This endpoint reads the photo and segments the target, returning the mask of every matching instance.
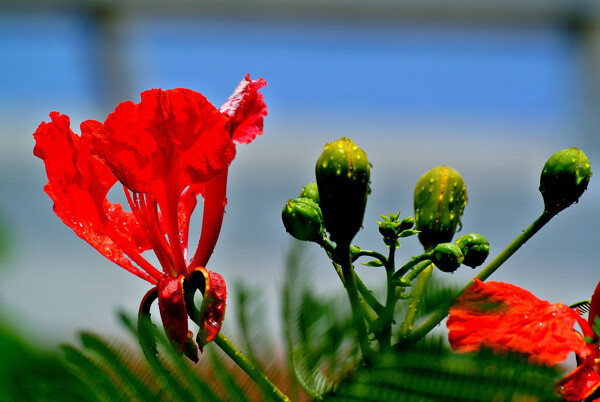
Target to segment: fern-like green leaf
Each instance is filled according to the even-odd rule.
[[[222,400],[216,394],[205,378],[201,377],[197,371],[192,368],[186,358],[178,354],[170,344],[165,335],[150,322],[141,324],[147,326],[142,329],[147,333],[150,333],[158,340],[159,352],[156,358],[151,357],[147,359],[148,363],[153,375],[161,386],[162,399],[171,400],[184,400],[217,401]],[[121,313],[122,320],[134,335],[138,334],[132,320]]]
[[[148,379],[144,380],[140,375],[140,370],[135,370],[131,351],[126,351],[123,347],[119,348],[111,345],[106,341],[99,337],[93,334],[84,332],[80,335],[81,341],[84,347],[97,356],[111,373],[118,378],[121,385],[121,391],[128,395],[132,395],[135,399],[144,400],[151,400],[154,396],[155,392],[148,388]]]
[[[249,401],[243,388],[238,383],[231,373],[225,369],[225,364],[211,346],[207,350],[209,355],[211,364],[212,372],[215,378],[220,384],[226,400],[242,402],[246,402]]]
[[[359,357],[349,309],[349,305],[346,297],[331,297],[326,300],[320,300],[310,293],[307,278],[299,273],[308,271],[308,264],[302,259],[302,249],[296,248],[291,251],[287,265],[287,275],[283,293],[283,305],[284,327],[291,370],[299,383],[310,397],[318,400],[327,392],[331,391],[339,379],[343,378],[351,368],[358,363]]]
[[[555,398],[553,391],[557,375],[556,370],[543,366],[532,365],[518,356],[510,355],[496,355],[487,350],[476,354],[456,354],[446,349],[440,339],[433,339],[413,346],[405,350],[387,352],[377,356],[372,366],[362,368],[342,382],[337,389],[326,396],[325,401],[474,401],[545,399],[550,400]]]
[[[125,393],[120,393],[120,386],[106,370],[102,363],[98,361],[87,353],[72,346],[63,344],[62,349],[67,361],[73,365],[73,372],[85,382],[92,390],[91,394],[96,396],[101,401],[110,401],[122,397]]]

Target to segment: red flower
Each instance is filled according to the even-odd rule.
[[[45,190],[54,202],[54,210],[58,217],[78,235],[111,261],[156,286],[151,292],[157,291],[161,316],[167,335],[182,352],[188,337],[186,308],[183,287],[195,271],[202,274],[204,299],[200,319],[202,323],[198,337],[201,346],[214,338],[219,332],[225,308],[226,287],[222,277],[205,269],[219,235],[226,203],[226,184],[228,167],[235,155],[234,141],[248,143],[261,134],[267,109],[259,90],[267,83],[262,79],[252,81],[247,74],[227,102],[218,110],[199,93],[183,88],[168,90],[154,89],[141,93],[141,103],[123,102],[109,115],[104,123],[90,120],[81,123],[81,137],[72,132],[68,116],[54,112],[50,113],[51,123],[41,123],[34,135],[36,143],[33,153],[44,161],[48,178]],[[203,197],[203,219],[200,239],[193,258],[188,257],[188,233],[190,218],[196,206],[198,194]],[[131,212],[126,212],[121,205],[107,201],[107,192],[118,182],[122,184]],[[153,249],[162,269],[157,269],[141,253]]]
[[[457,299],[450,312],[447,324],[451,346],[459,352],[475,351],[483,347],[489,347],[497,351],[512,351],[528,355],[531,361],[553,365],[564,360],[572,350],[584,361],[579,367],[562,379],[557,385],[557,390],[565,400],[577,401],[587,398],[600,386],[600,368],[595,359],[600,356],[598,349],[598,337],[592,329],[594,320],[600,313],[600,283],[592,299],[588,322],[581,318],[578,310],[570,308],[560,303],[554,304],[539,299],[526,290],[510,284],[499,282],[490,282],[484,283],[477,279],[475,283]],[[575,321],[579,323],[584,336],[574,330]]]

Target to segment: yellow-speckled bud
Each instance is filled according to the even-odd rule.
[[[559,151],[552,155],[544,165],[541,175],[539,189],[543,197],[546,211],[555,214],[561,211],[577,201],[586,189],[592,174],[589,160],[583,151],[573,147]]]
[[[369,182],[370,178],[370,166],[366,153],[348,138],[343,137],[333,142],[326,144],[323,152],[317,162],[315,171],[319,197],[319,202],[323,215],[325,227],[329,233],[332,240],[338,243],[350,243],[362,224],[367,198],[370,192]]]
[[[322,240],[324,236],[323,225],[323,217],[319,205],[312,200],[307,198],[297,198],[288,200],[282,211],[282,220],[286,231],[298,240],[318,242]]]
[[[438,166],[425,173],[418,181],[415,188],[414,203],[416,229],[420,231],[419,239],[426,250],[431,250],[436,244],[450,242],[460,222],[467,200],[466,186],[458,171],[450,167],[444,166]]]

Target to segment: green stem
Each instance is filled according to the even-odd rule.
[[[397,271],[393,276],[394,280],[402,277],[417,264],[425,260],[427,260],[431,258],[431,254],[429,251],[418,256],[412,257],[410,261],[408,262]]]
[[[412,271],[405,276],[405,279],[411,282],[421,274],[421,272],[431,264],[431,262],[429,259],[425,259],[415,266]]]
[[[349,250],[349,245],[343,245],[338,244],[337,251],[341,261],[342,272],[344,279],[344,285],[347,291],[352,310],[354,323],[357,333],[359,344],[364,358],[368,360],[372,354],[371,348],[369,343],[363,308],[360,303],[356,280]]]
[[[375,313],[379,315],[383,311],[384,307],[375,297],[372,292],[368,289],[364,283],[356,273],[357,272],[353,272],[358,290],[362,297],[359,298],[366,318],[370,322],[374,322],[377,318]],[[337,262],[331,261],[340,279],[345,287],[345,280],[341,266]]]
[[[353,270],[357,286],[360,293],[362,295],[361,304],[365,305],[364,308],[365,317],[370,323],[376,320],[375,313],[380,314],[384,307],[373,295],[372,293]],[[336,261],[340,258],[336,253],[336,247],[325,236],[319,244],[324,248],[343,284],[345,284],[344,274],[343,273],[339,263]],[[367,250],[363,250],[368,253],[376,253]],[[364,254],[368,256],[373,254]],[[377,253],[378,254],[385,259],[386,258]]]
[[[426,289],[428,283],[432,275],[434,264],[429,264],[421,273],[418,278],[417,283],[413,292],[407,313],[400,329],[400,338],[405,339],[411,334],[416,317],[420,307],[422,297]]]
[[[357,274],[354,271],[354,274],[358,290],[360,294],[369,307],[377,314],[381,314],[385,307],[376,299],[371,290],[370,291],[367,287]],[[374,321],[371,318],[367,317],[370,321]]]
[[[220,331],[217,337],[212,341],[217,345],[241,368],[246,372],[249,376],[266,394],[271,396],[274,401],[290,401],[290,399],[278,389],[258,367],[244,356]]]
[[[368,256],[373,257],[379,260],[384,264],[387,264],[388,260],[384,255],[375,251],[367,250],[362,250],[361,248],[361,250],[357,252],[352,255],[352,260],[355,261],[359,258],[363,256]]]
[[[393,283],[393,278],[395,266],[395,255],[396,247],[390,247],[389,258],[387,259],[385,267],[386,271],[387,289],[385,307],[380,317],[383,324],[381,335],[379,339],[381,349],[388,348],[391,344],[392,323],[393,319],[395,306],[397,300],[395,296],[395,291],[396,287]]]
[[[555,214],[544,211],[535,221],[516,238],[492,261],[477,275],[455,296],[458,297],[474,283],[475,279],[479,279],[483,281],[489,277],[509,258],[547,223],[548,223]],[[448,308],[443,308],[434,312],[430,318],[411,334],[411,342],[417,342],[426,335],[434,328],[448,315]]]

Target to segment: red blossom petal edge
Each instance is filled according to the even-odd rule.
[[[447,324],[449,331],[449,340],[452,347],[459,352],[477,351],[482,347],[489,347],[496,351],[525,353],[532,361],[553,365],[564,360],[572,350],[583,358],[590,353],[582,336],[574,331],[574,324],[579,316],[579,312],[560,303],[554,304],[539,299],[526,290],[510,284],[499,282],[488,282],[484,283],[477,279],[473,285],[459,297],[451,309]]]
[[[35,140],[34,155],[42,159],[45,164],[48,181],[44,189],[54,202],[54,211],[58,217],[80,237],[113,262],[155,285],[156,279],[134,266],[124,253],[135,255],[151,247],[132,214],[124,211],[119,204],[109,203],[105,196],[117,179],[105,165],[92,155],[89,139],[86,135],[80,137],[71,130],[69,117],[55,112],[50,113],[51,122],[40,124],[34,135]],[[98,121],[87,121],[81,124],[82,132],[87,133],[101,125]],[[144,267],[151,271],[152,267]]]
[[[134,192],[154,194],[160,205],[165,193],[180,195],[186,186],[207,181],[229,166],[235,155],[235,148],[225,128],[227,120],[201,93],[183,88],[168,90],[153,89],[141,93],[141,102],[137,104],[130,102],[123,102],[107,118],[104,124],[95,131],[92,140],[95,152],[105,163],[124,185]]]
[[[264,102],[262,94],[258,92],[261,88],[267,85],[266,81],[262,78],[255,80],[251,80],[249,74],[246,74],[245,78],[241,81],[227,101],[223,104],[219,110],[224,116],[228,117],[227,128],[230,133],[232,139],[241,143],[249,143],[258,135],[262,135],[263,129],[263,119],[267,114],[267,108]]]

